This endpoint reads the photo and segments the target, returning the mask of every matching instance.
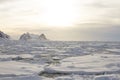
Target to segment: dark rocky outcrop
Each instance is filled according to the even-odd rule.
[[[41,34],[39,37],[40,40],[48,40],[44,34]]]
[[[39,35],[41,36],[35,34],[25,33],[21,35],[19,40],[38,40],[43,41],[44,40],[48,40],[44,34]]]
[[[0,32],[0,38],[3,39],[10,39],[10,36],[1,31]]]
[[[31,38],[31,37],[29,33],[25,33],[21,35],[19,40],[30,40]]]

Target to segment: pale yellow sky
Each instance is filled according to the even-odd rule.
[[[46,33],[49,37],[50,38],[56,40],[97,40],[95,39],[97,32],[101,36],[100,40],[106,40],[106,36],[103,35],[102,29],[107,28],[107,29],[111,28],[112,29],[110,33],[112,34],[112,35],[117,34],[112,31],[119,30],[115,27],[120,28],[118,26],[120,25],[119,20],[120,22],[120,14],[119,16],[120,10],[119,12],[120,6],[120,2],[119,0],[113,1],[115,0],[0,0],[0,29],[11,35],[12,35],[13,38],[18,38],[18,36],[25,32],[29,32],[38,34],[42,33]],[[111,40],[111,36],[109,36],[108,32],[106,32],[107,38],[108,39],[110,38]],[[97,31],[99,28],[102,30],[93,32],[92,30],[96,29]],[[89,36],[89,32],[91,33]],[[84,23],[84,27],[83,25]]]

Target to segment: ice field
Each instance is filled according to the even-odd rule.
[[[15,40],[1,40],[0,43],[0,80],[120,80],[120,42],[107,42],[89,41],[41,41],[25,41],[19,40],[21,41]]]

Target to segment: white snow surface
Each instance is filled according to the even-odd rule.
[[[42,65],[32,64],[22,62],[10,61],[6,61],[4,62],[0,62],[0,75],[23,75],[36,73],[43,70],[42,66],[43,67]]]
[[[80,74],[84,75],[82,74],[90,75],[105,74],[120,73],[120,55],[106,54],[95,54],[93,55],[89,55],[74,57],[67,58],[60,61],[61,64],[56,65],[52,65],[45,68],[45,71],[49,73],[61,73],[65,74],[63,73],[74,74]]]
[[[5,40],[0,40],[0,80],[120,80],[120,52],[119,54],[120,46],[120,42],[79,42],[81,41],[76,42],[68,41],[65,42],[61,41],[25,41],[19,40],[21,41]]]

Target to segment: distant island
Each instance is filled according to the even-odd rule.
[[[43,33],[39,35],[35,34],[32,34],[28,32],[27,33],[23,33],[20,37],[19,40],[29,41],[30,40],[37,40],[44,41],[48,40],[45,34],[43,34]],[[10,38],[11,37],[7,34],[1,31],[0,32],[0,39],[5,39],[9,40]]]
[[[19,39],[20,40],[42,40],[40,41],[48,40],[45,35],[46,34],[35,35],[37,34],[31,34],[27,32],[27,33],[22,34]]]

